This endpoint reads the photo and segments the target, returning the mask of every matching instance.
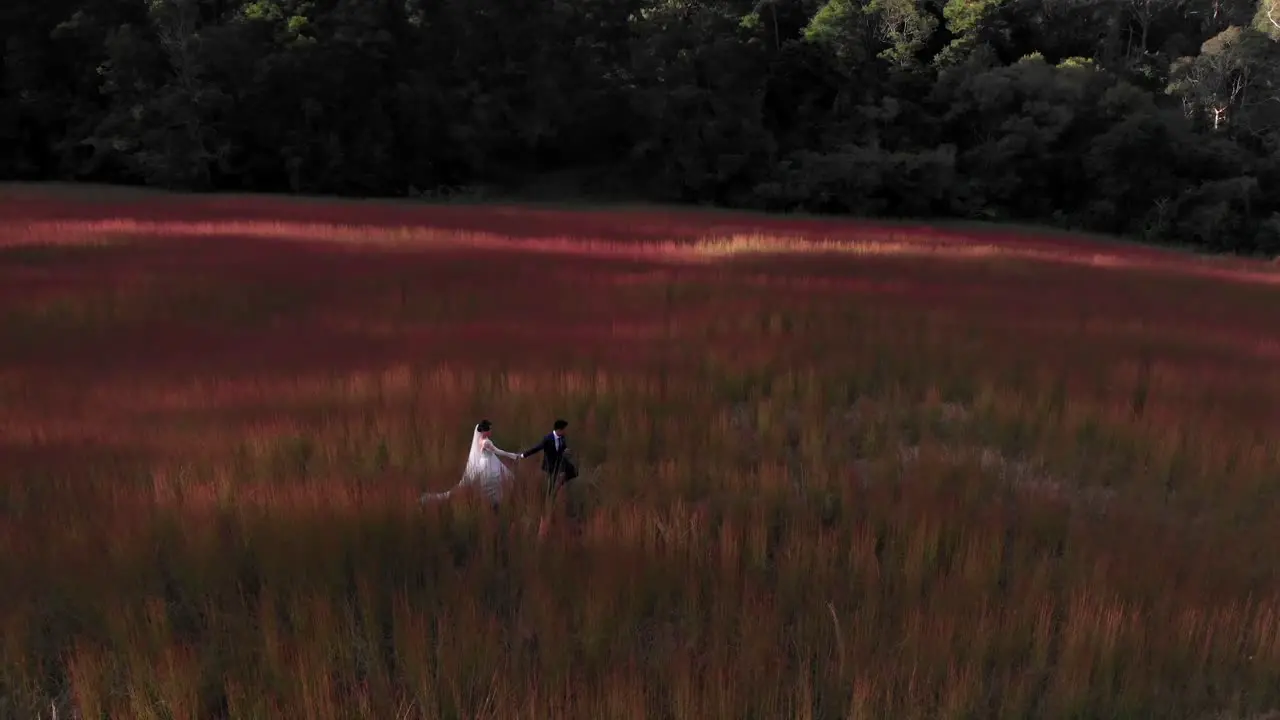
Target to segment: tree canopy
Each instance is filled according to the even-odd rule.
[[[1280,0],[343,0],[8,0],[0,5],[2,91],[0,95],[0,177],[145,184],[173,189],[259,191],[372,196],[433,196],[463,188],[510,188],[567,178],[574,186],[654,199],[771,210],[1032,222],[1238,253],[1280,254]]]

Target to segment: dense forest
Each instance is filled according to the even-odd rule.
[[[5,0],[0,5],[3,89],[0,99],[0,179],[53,179],[143,184],[176,189],[415,197],[491,192],[536,185],[651,199],[781,211],[1023,221],[1242,253],[1280,254],[1280,0]]]

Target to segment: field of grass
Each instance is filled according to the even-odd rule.
[[[151,196],[92,202],[33,191],[0,206],[0,718],[1245,718],[1280,709],[1280,268],[1091,242],[715,213],[565,210]],[[475,497],[424,508],[415,499],[458,482],[473,423],[489,417],[499,447],[523,450],[558,416],[567,417],[583,471],[541,543],[537,460],[522,463],[513,496],[495,517]]]

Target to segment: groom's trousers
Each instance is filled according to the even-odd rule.
[[[546,476],[545,495],[547,499],[553,499],[560,488],[578,476],[578,471],[571,461],[566,458],[562,458],[549,469],[544,470]]]

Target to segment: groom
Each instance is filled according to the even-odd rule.
[[[552,496],[558,488],[557,476],[563,472],[565,482],[578,477],[578,471],[571,461],[564,456],[567,450],[567,440],[564,434],[569,422],[559,418],[553,422],[553,430],[537,444],[520,454],[521,459],[540,452],[543,454],[542,469],[547,476],[546,493],[548,497]]]

